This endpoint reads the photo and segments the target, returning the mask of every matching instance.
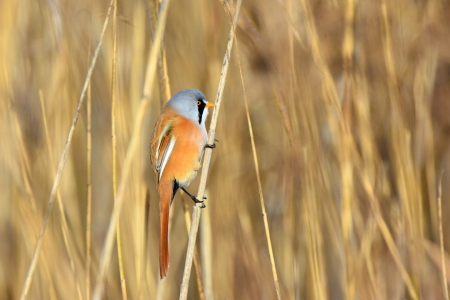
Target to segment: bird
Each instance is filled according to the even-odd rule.
[[[188,89],[177,92],[165,105],[156,122],[151,138],[150,157],[157,185],[159,199],[160,219],[159,261],[160,269],[160,280],[167,276],[169,265],[169,258],[168,229],[170,206],[178,189],[182,189],[195,203],[202,203],[201,208],[205,207],[203,201],[190,194],[185,188],[194,180],[201,165],[201,161],[205,148],[215,148],[215,144],[208,144],[205,123],[208,113],[208,108],[215,105],[207,101],[205,95],[197,89]]]

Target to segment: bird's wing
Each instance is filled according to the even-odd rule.
[[[162,175],[172,153],[176,142],[176,137],[172,134],[172,130],[173,122],[176,118],[176,116],[172,114],[166,114],[166,116],[158,120],[153,133],[151,149],[151,157],[152,163],[155,168],[156,175],[159,182]]]
[[[164,149],[161,149],[162,154],[158,160],[156,161],[160,164],[157,164],[158,178],[158,180],[160,180],[163,173],[165,167],[173,151],[175,145],[176,139],[174,135],[168,135],[164,140],[164,142],[168,141],[165,146]]]

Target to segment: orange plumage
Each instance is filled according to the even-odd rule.
[[[196,176],[200,167],[200,163],[207,140],[207,136],[204,123],[207,115],[207,110],[212,104],[206,101],[205,97],[199,90],[185,90],[174,95],[164,108],[156,123],[151,140],[151,162],[154,167],[154,172],[158,187],[160,214],[160,243],[159,247],[160,277],[163,278],[167,275],[169,264],[168,228],[170,205],[177,190],[188,186]]]

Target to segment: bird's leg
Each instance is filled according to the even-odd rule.
[[[196,203],[202,203],[202,204],[201,208],[205,208],[207,206],[203,203],[205,202],[202,200],[197,199],[196,197],[189,193],[186,189],[182,187],[181,189]],[[205,197],[203,197],[203,199],[208,199]]]
[[[207,144],[206,143],[205,148],[209,148],[213,149],[216,148],[216,144],[214,143],[212,144]],[[215,141],[219,142],[216,138]]]

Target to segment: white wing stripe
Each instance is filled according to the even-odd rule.
[[[168,123],[163,129],[159,137],[158,142],[158,148],[157,146],[155,157],[157,162],[157,166],[158,164],[159,166],[158,161],[160,161],[159,157],[159,153],[163,139],[166,135],[166,133],[170,130],[171,124],[171,122],[168,122]]]
[[[175,144],[176,139],[175,136],[172,136],[166,147],[161,159],[161,163],[159,173],[159,178],[160,180],[164,170],[164,169],[173,151]]]

